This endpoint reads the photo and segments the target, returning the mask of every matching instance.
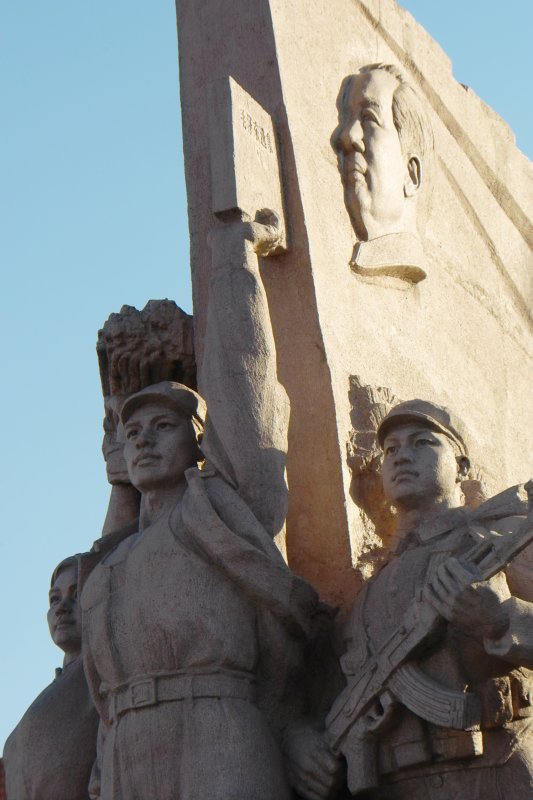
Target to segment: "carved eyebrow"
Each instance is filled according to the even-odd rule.
[[[169,410],[153,417],[152,421],[156,422],[162,419],[168,418],[168,417],[176,419],[183,419],[182,415],[169,409]]]
[[[428,428],[422,428],[409,435],[409,439],[414,439],[418,437],[423,436],[434,439],[435,441],[439,441],[435,435],[434,431]]]
[[[132,426],[140,424],[137,421],[133,420],[128,420],[124,425],[124,429],[126,429]]]
[[[425,436],[436,439],[434,441],[439,441],[435,434],[436,432],[429,428],[420,426],[420,428],[408,434],[407,440],[410,442],[420,436]],[[400,440],[393,431],[391,433],[386,435],[383,444],[384,448],[391,445],[398,444]]]
[[[169,411],[165,411],[152,417],[150,421],[153,422],[157,422],[162,419],[169,418],[186,419],[185,415],[182,415],[177,412],[175,412],[171,409],[167,410]],[[140,424],[138,420],[130,420],[124,425],[125,430],[132,426],[138,425]]]
[[[383,447],[384,449],[388,446],[399,443],[398,442],[398,438],[392,434],[388,434],[385,438],[383,443]]]
[[[367,108],[378,111],[382,111],[382,106],[380,102],[376,98],[370,97],[364,97],[361,104],[361,107],[367,109]]]

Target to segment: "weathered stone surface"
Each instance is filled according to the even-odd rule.
[[[98,334],[97,351],[103,393],[104,397],[130,394],[160,380],[171,380],[178,381],[195,388],[196,384],[196,370],[191,316],[182,311],[172,300],[150,300],[141,311],[131,306],[123,306],[120,313],[112,313]]]
[[[531,306],[533,177],[530,164],[516,148],[511,131],[473,92],[454,81],[449,60],[417,23],[392,0],[305,0],[263,0],[254,4],[224,0],[213,6],[177,0],[181,87],[190,224],[197,356],[202,363],[210,261],[206,242],[213,212],[204,199],[211,196],[208,138],[197,133],[209,129],[208,86],[229,74],[269,113],[278,131],[290,251],[278,258],[279,269],[269,269],[265,282],[278,350],[279,375],[292,403],[287,466],[291,497],[287,529],[288,562],[331,600],[345,604],[360,587],[354,569],[375,535],[364,510],[351,498],[352,474],[345,455],[352,428],[349,377],[356,374],[365,386],[386,386],[398,397],[422,396],[453,407],[464,420],[471,437],[473,461],[483,465],[488,494],[526,478],[533,471],[530,390],[532,362]],[[398,64],[419,93],[434,131],[436,154],[431,207],[423,235],[425,280],[417,284],[368,281],[350,269],[355,233],[348,213],[332,137],[341,122],[339,95],[344,81],[360,67],[378,62]]]

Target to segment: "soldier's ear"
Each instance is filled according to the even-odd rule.
[[[407,175],[404,187],[404,197],[412,197],[419,191],[422,183],[422,165],[420,159],[415,155],[410,155],[407,164]]]
[[[467,478],[470,471],[470,460],[465,456],[457,456],[456,458],[458,474],[457,479],[458,482]]]

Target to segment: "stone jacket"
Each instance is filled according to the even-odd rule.
[[[83,670],[83,661],[79,658],[61,671],[52,683],[36,698],[6,742],[4,753],[7,797],[11,800],[88,800],[88,786],[91,769],[96,756],[96,741],[98,725],[98,715],[91,701]]]

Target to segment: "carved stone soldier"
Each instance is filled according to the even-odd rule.
[[[90,772],[96,756],[96,743],[98,724],[98,715],[91,701],[83,669],[81,654],[81,624],[77,596],[77,557],[63,560],[54,571],[51,581],[48,621],[53,642],[64,651],[63,668],[57,670],[56,678],[34,701],[7,740],[4,751],[6,795],[9,800],[87,800]]]
[[[287,492],[284,475],[288,413],[286,395],[277,382],[274,345],[264,292],[259,275],[257,253],[265,253],[278,237],[275,228],[253,224],[222,227],[213,237],[214,270],[211,286],[203,377],[208,411],[202,398],[183,384],[167,381],[147,387],[128,398],[120,411],[126,463],[131,482],[141,492],[140,529],[104,554],[87,579],[81,596],[86,671],[101,718],[98,760],[91,785],[91,798],[182,800],[282,800],[291,796],[279,745],[286,727],[303,711],[302,685],[304,659],[317,597],[312,588],[291,574],[273,540],[284,525]]]
[[[348,648],[341,662],[349,685],[328,716],[330,742],[346,755],[350,790],[354,796],[362,792],[392,800],[469,799],[499,800],[503,797],[524,798],[533,796],[533,655],[533,548],[525,549],[511,561],[511,556],[503,557],[504,569],[488,567],[500,547],[531,530],[527,496],[523,487],[511,488],[471,511],[461,505],[461,480],[469,471],[467,444],[460,424],[448,410],[429,402],[414,400],[396,405],[381,423],[377,435],[383,450],[383,481],[386,495],[397,510],[396,544],[389,561],[367,585],[356,602],[347,627]],[[367,690],[380,675],[386,676],[372,703],[364,704]],[[420,636],[416,629],[424,626],[424,617],[431,622]],[[484,559],[471,557],[477,551]],[[359,711],[364,711],[350,728]]]

